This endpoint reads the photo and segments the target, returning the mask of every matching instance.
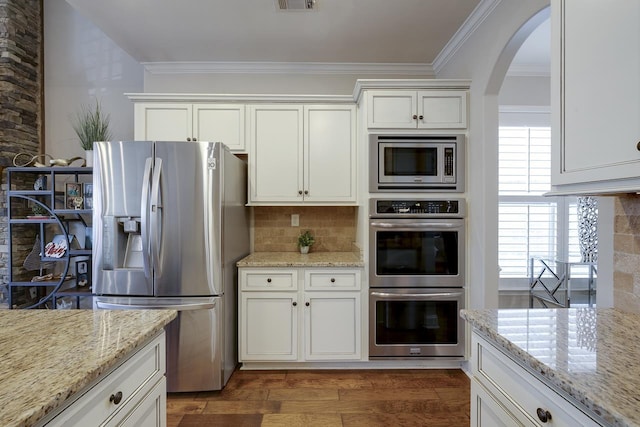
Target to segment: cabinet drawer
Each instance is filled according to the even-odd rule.
[[[284,270],[280,271],[276,269],[274,270],[241,270],[240,274],[241,284],[241,290],[246,291],[256,290],[257,291],[263,291],[268,289],[277,290],[297,290],[297,271],[293,270]]]
[[[536,425],[547,425],[573,427],[578,426],[595,426],[600,425],[587,415],[572,402],[549,387],[492,345],[474,333],[472,343],[472,369],[474,377],[490,391],[508,406],[512,405],[522,411],[525,416]],[[546,424],[539,419],[538,408],[551,414],[551,422]]]
[[[164,331],[150,343],[136,353],[132,357],[106,376],[98,383],[83,394],[61,413],[48,423],[47,426],[87,425],[100,425],[111,418],[122,409],[134,404],[165,375],[165,336]],[[116,404],[111,400],[121,393],[121,400]]]
[[[359,290],[361,286],[360,281],[360,270],[346,270],[342,271],[338,270],[320,270],[316,271],[305,271],[305,290]]]

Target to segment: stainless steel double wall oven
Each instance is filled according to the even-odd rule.
[[[458,313],[465,305],[465,204],[463,199],[403,199],[399,200],[370,199],[370,225],[369,299],[370,335],[369,355],[371,359],[394,358],[434,358],[463,359],[465,351],[464,324]]]

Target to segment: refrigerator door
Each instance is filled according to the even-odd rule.
[[[154,295],[162,297],[169,296],[206,296],[221,295],[223,291],[221,283],[222,271],[220,253],[221,249],[220,172],[222,165],[219,159],[220,144],[205,142],[155,142],[155,168],[153,174],[150,201],[150,231],[151,251],[155,269]]]
[[[233,369],[225,371],[224,353],[222,350],[221,297],[197,298],[118,298],[96,297],[96,309],[174,309],[178,311],[178,316],[165,329],[167,340],[167,392],[188,392],[221,390],[230,376]],[[235,361],[230,362],[235,368]]]
[[[93,254],[94,291],[100,295],[152,295],[153,287],[152,260],[149,253],[148,213],[153,167],[153,143],[148,141],[113,141],[111,142],[96,142],[94,148],[95,163],[93,176],[94,192],[93,224],[94,230]]]

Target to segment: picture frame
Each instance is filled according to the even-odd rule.
[[[88,260],[82,260],[75,263],[76,279],[76,285],[79,287],[91,287],[91,262]]]
[[[79,210],[84,209],[84,204],[82,183],[71,182],[73,183],[65,183],[65,209],[75,210]]]
[[[85,209],[93,209],[93,183],[84,183],[83,186],[84,208]]]

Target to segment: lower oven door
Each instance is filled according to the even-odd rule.
[[[370,331],[369,355],[371,359],[388,358],[398,359],[431,358],[464,359],[465,351],[465,333],[464,322],[458,313],[464,308],[464,288],[379,288],[370,290]]]

